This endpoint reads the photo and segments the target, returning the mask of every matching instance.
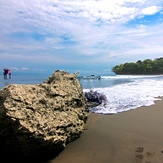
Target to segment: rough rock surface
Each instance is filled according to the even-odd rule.
[[[0,145],[2,150],[2,154],[8,155],[13,160],[17,159],[19,162],[21,159],[30,161],[31,160],[36,161],[43,162],[52,156],[53,157],[66,147],[67,144],[78,138],[84,129],[84,125],[87,120],[88,116],[88,108],[86,102],[87,101],[82,89],[80,83],[77,78],[76,78],[78,74],[70,74],[66,72],[57,70],[52,76],[50,76],[48,80],[40,84],[36,85],[22,85],[12,84],[3,88],[0,92]],[[7,159],[8,157],[4,158]]]
[[[90,91],[84,93],[84,94],[87,99],[87,103],[88,107],[91,107],[89,108],[95,107],[102,104],[105,105],[106,105],[108,101],[106,96],[103,94],[96,91],[94,91],[90,90]]]

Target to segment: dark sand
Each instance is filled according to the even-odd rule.
[[[88,122],[86,125],[86,130],[82,133],[80,138],[71,143],[61,152],[59,156],[52,160],[50,163],[163,163],[163,97],[161,101],[156,101],[156,104],[149,107],[143,107],[125,112],[119,113],[114,115],[90,114]]]

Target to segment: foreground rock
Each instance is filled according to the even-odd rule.
[[[87,119],[88,115],[88,111],[85,97],[83,93],[82,87],[77,79],[77,74],[70,74],[66,72],[62,71],[56,71],[48,80],[40,84],[36,85],[19,85],[13,84],[3,88],[0,92],[0,136],[1,156],[6,155],[5,160],[9,158],[12,160],[20,161],[24,162],[24,160],[29,161],[35,161],[44,162],[51,157],[53,157],[66,147],[67,144],[78,138],[84,129],[84,125]]]

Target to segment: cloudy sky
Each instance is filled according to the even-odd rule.
[[[135,62],[138,60],[143,60],[148,58],[152,59],[163,57],[163,0],[0,0],[0,53],[0,68],[8,67],[12,70],[19,70],[24,71],[30,70],[39,71],[46,71],[53,72],[58,69],[67,71],[71,73],[76,72],[91,74],[106,74],[110,72],[113,66],[121,63],[130,62]]]

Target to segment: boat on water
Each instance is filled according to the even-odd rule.
[[[89,80],[90,79],[94,80],[95,79],[99,79],[97,80],[101,79],[101,76],[89,75],[91,76],[79,76],[78,79],[84,79]]]

